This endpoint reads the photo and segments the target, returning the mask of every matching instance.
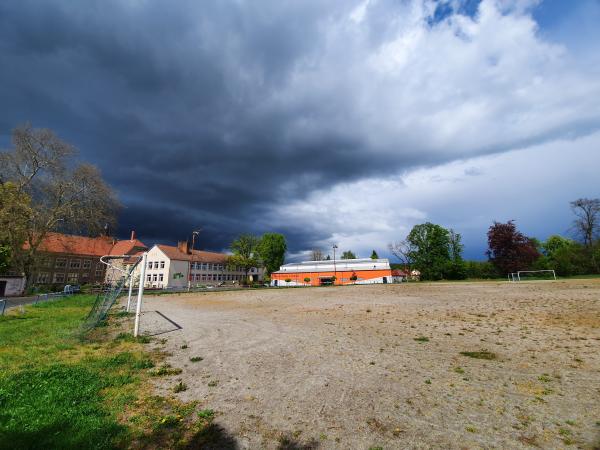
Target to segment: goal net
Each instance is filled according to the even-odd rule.
[[[526,270],[522,271],[512,272],[508,274],[508,280],[511,282],[517,282],[531,280],[556,280],[555,270],[548,269],[546,270]]]

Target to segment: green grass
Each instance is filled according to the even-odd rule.
[[[0,449],[51,448],[71,449],[78,448],[106,449],[150,446],[156,448],[172,448],[210,424],[205,420],[192,420],[195,404],[186,404],[170,398],[148,397],[152,369],[161,358],[159,353],[150,353],[143,344],[149,339],[136,339],[128,333],[119,333],[122,321],[129,320],[128,316],[118,313],[111,316],[104,327],[96,329],[84,339],[80,335],[81,324],[94,302],[95,296],[80,295],[66,299],[29,306],[23,315],[14,309],[0,319]],[[169,369],[169,375],[182,369]]]

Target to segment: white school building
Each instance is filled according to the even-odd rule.
[[[227,263],[230,255],[222,253],[193,250],[189,248],[189,242],[179,242],[177,247],[159,244],[155,245],[148,251],[147,262],[144,284],[145,288],[182,288],[187,287],[189,282],[192,287],[203,285],[234,284],[239,283],[244,279],[245,273],[241,268],[229,267]],[[264,269],[254,268],[249,271],[250,281],[258,282],[262,281],[264,276]],[[134,278],[139,277],[140,271],[138,267]]]

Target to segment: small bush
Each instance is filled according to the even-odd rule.
[[[193,356],[195,357],[191,357],[190,360],[192,362],[198,362],[203,360],[203,357],[197,356]]]
[[[421,337],[414,338],[414,340],[421,343],[425,342],[429,342],[429,338],[424,336],[419,336]]]

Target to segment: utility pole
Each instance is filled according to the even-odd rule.
[[[333,254],[334,272],[334,284],[333,282],[334,286],[337,280],[336,261],[336,249],[339,247],[335,244],[333,244]]]
[[[189,264],[188,277],[188,292],[190,291],[191,287],[192,275],[191,271],[193,262],[195,265],[194,256],[194,251],[195,239],[198,234],[199,236],[199,234],[201,230],[196,230],[192,232],[192,241],[191,252],[191,256]]]

